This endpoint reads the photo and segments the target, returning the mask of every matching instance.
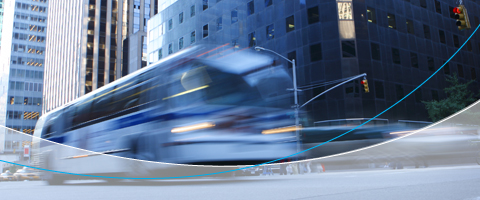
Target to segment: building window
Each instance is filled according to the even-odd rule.
[[[179,14],[179,24],[182,24],[183,22],[184,17],[183,12]]]
[[[439,33],[440,41],[441,43],[446,44],[445,33],[444,31],[440,30],[439,29]]]
[[[343,57],[356,57],[355,41],[342,41],[342,53]]]
[[[401,64],[400,57],[400,53],[398,49],[394,48],[392,48],[392,59],[394,64]]]
[[[286,18],[286,31],[287,33],[291,31],[295,30],[295,28],[294,15],[292,15]]]
[[[194,17],[195,15],[195,5],[192,5],[190,9],[191,13],[191,17]]]
[[[179,40],[178,44],[179,46],[179,50],[182,49],[183,49],[184,39],[182,36]]]
[[[375,81],[375,92],[376,98],[383,99],[385,98],[384,91],[384,89],[383,82],[377,81]]]
[[[445,75],[450,75],[450,70],[449,63],[446,63],[446,61],[442,62],[446,64],[444,65],[443,70]]]
[[[372,59],[377,60],[381,60],[381,56],[380,49],[379,45],[375,43],[371,43],[371,49]]]
[[[217,21],[217,31],[222,30],[222,20],[223,22],[222,17],[218,17],[220,18],[217,18],[216,23]]]
[[[158,52],[158,60],[162,59],[163,57],[162,49],[159,49]]]
[[[427,8],[427,5],[426,0],[420,0],[420,6],[424,8]]]
[[[317,61],[322,60],[322,50],[320,42],[319,44],[315,44],[310,46],[310,50],[311,62],[313,62]]]
[[[168,22],[168,30],[171,30],[173,27],[173,19],[170,19]]]
[[[203,26],[203,38],[209,37],[208,36],[208,24],[207,24]]]
[[[415,34],[414,31],[414,25],[412,20],[408,20],[408,19],[406,20],[407,32],[411,34]]]
[[[274,24],[270,24],[272,25],[268,25],[266,28],[266,36],[267,40],[270,40],[274,38]]]
[[[254,14],[255,11],[254,6],[254,1],[251,1],[247,3],[247,16]]]
[[[467,48],[468,51],[472,52],[473,51],[471,42],[469,39],[466,44]]]
[[[404,97],[404,90],[402,85],[396,85],[396,94],[397,100],[399,100]]]
[[[203,0],[203,10],[209,9],[208,8],[208,0]]]
[[[423,101],[422,94],[422,90],[423,89],[419,88],[414,92],[415,96],[415,99],[417,103],[421,103],[422,99]]]
[[[376,24],[376,13],[374,8],[367,7],[367,18],[368,22],[370,22]]]
[[[471,68],[471,76],[472,80],[476,80],[477,76],[476,77],[476,72],[475,68]]]
[[[168,47],[168,53],[169,55],[173,53],[173,45],[171,42]]]
[[[238,13],[237,9],[235,9],[231,11],[231,22],[232,24],[236,22],[238,22]]]
[[[431,90],[432,99],[438,101],[439,99],[438,91],[434,90]]]
[[[412,67],[417,68],[419,67],[418,62],[418,57],[416,53],[411,52],[410,55],[411,59],[411,63]]]
[[[256,41],[255,32],[251,32],[253,33],[248,34],[249,47],[257,46],[256,45]]]
[[[394,14],[389,14],[391,13],[387,14],[388,22],[388,27],[394,29],[396,29],[396,25],[395,16]]]
[[[453,35],[454,46],[458,48],[460,47],[459,43],[459,39],[457,35]]]
[[[337,3],[338,7],[338,14],[339,20],[352,20],[352,11],[351,2],[339,2]]]
[[[430,30],[429,26],[424,24],[423,26],[424,30],[424,35],[425,39],[431,39]]]
[[[449,5],[449,9],[450,13],[449,11],[450,15],[450,18],[455,19],[455,13],[453,11],[454,7],[450,6]]]
[[[435,0],[435,6],[436,12],[441,14],[442,13],[441,10],[441,3],[437,0]]]
[[[435,67],[434,58],[432,57],[427,57],[427,62],[429,71],[435,71]]]
[[[318,6],[314,6],[316,7],[309,8],[307,11],[308,17],[308,24],[313,24],[319,22],[319,11]]]
[[[293,51],[289,53],[288,52],[287,57],[290,61],[295,60],[295,63],[297,63],[296,58],[296,51]],[[293,66],[291,62],[288,62],[288,67],[289,69],[293,68]]]
[[[196,32],[194,31],[192,31],[190,37],[191,35],[191,44],[194,44],[196,40],[195,36],[196,38]]]
[[[273,2],[273,0],[265,0],[265,7],[271,6]]]
[[[458,75],[459,77],[464,78],[463,67],[463,66],[459,64],[457,65]]]

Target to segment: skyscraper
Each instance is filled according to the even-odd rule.
[[[45,42],[46,38],[47,4],[46,0],[12,0],[4,2],[3,6],[4,10],[3,21],[1,59],[0,58],[2,88],[0,90],[0,125],[8,127],[29,134],[33,134],[34,127],[41,113],[43,84]],[[32,138],[10,132],[4,132],[4,134],[0,134],[0,145],[7,152],[19,150],[24,143]]]
[[[49,6],[57,12],[50,13],[48,24],[52,24],[46,34],[52,38],[47,43],[45,85],[44,105],[43,112],[47,112],[53,109],[107,84],[122,76],[122,63],[123,41],[131,35],[137,33],[143,34],[146,30],[146,22],[156,11],[155,0],[90,0],[86,1],[78,0],[72,0],[67,3],[60,1],[50,1]],[[143,49],[141,42],[139,49]]]
[[[3,0],[0,0],[0,50],[1,48],[1,40],[2,32],[3,16],[3,12],[4,14],[3,7]]]

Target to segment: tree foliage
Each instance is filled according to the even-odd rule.
[[[471,104],[477,100],[472,92],[468,90],[468,86],[474,81],[472,80],[466,83],[460,83],[456,74],[452,76],[447,76],[446,80],[450,85],[446,88],[444,90],[447,96],[447,98],[440,100],[422,101],[425,105],[429,115],[433,122],[435,122],[445,118],[457,112]]]

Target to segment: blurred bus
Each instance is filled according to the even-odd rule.
[[[195,46],[172,55],[83,96],[53,111],[46,113],[38,120],[34,134],[35,138],[32,151],[43,167],[52,170],[86,174],[121,174],[130,170],[106,158],[105,154],[141,160],[181,164],[214,165],[243,165],[256,164],[293,154],[296,142],[291,107],[292,94],[286,90],[293,85],[291,79],[283,66],[273,66],[273,59],[247,49],[233,49],[226,45],[215,48],[204,46]]]

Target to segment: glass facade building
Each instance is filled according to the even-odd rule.
[[[1,37],[2,46],[1,53],[1,78],[2,86],[0,100],[0,125],[28,134],[32,134],[37,120],[41,116],[44,70],[44,64],[48,5],[46,0],[12,0],[3,2],[2,6],[3,10],[2,39]],[[0,134],[0,146],[6,152],[10,152],[15,150],[20,151],[23,145],[30,141],[31,137],[15,133],[10,130]]]
[[[128,58],[128,53],[125,58],[123,43],[130,35],[144,30],[147,21],[156,11],[156,6],[151,6],[159,2],[155,0],[72,0],[67,3],[60,1],[51,1],[49,6],[57,12],[50,13],[49,21],[52,25],[47,32],[51,39],[47,42],[45,85],[44,105],[43,109],[44,113],[52,110],[113,81],[122,76],[122,60]]]
[[[455,24],[451,11],[456,4],[454,0],[373,0],[362,1],[340,0],[179,0],[159,9],[159,14],[148,21],[148,62],[153,63],[188,46],[198,44],[228,44],[237,49],[251,48],[258,46],[273,50],[290,59],[295,59],[297,66],[297,79],[299,87],[306,88],[299,95],[299,102],[304,103],[334,85],[322,86],[325,82],[367,73],[371,93],[364,93],[360,80],[353,81],[331,91],[303,107],[309,116],[308,125],[320,124],[324,121],[371,118],[401,99],[438,69],[452,55],[474,30],[459,31]],[[480,53],[480,36],[476,35],[449,64],[421,88],[389,111],[380,116],[391,124],[399,120],[430,121],[422,101],[445,98],[443,90],[446,86],[445,75],[457,73],[462,81],[474,80],[473,88],[478,88],[479,57],[474,55]],[[478,26],[479,2],[463,1],[469,11],[472,27]],[[286,61],[278,59],[286,64],[291,71],[291,66]]]

